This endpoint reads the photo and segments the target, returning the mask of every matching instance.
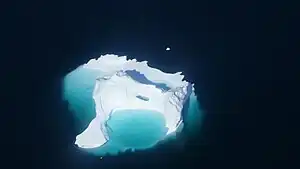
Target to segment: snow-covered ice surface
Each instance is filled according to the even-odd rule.
[[[125,56],[120,57],[116,55],[103,55],[97,59],[92,59],[87,63],[79,67],[67,75],[64,80],[64,99],[68,101],[70,110],[74,113],[78,120],[78,129],[80,133],[76,138],[75,144],[84,149],[98,155],[109,153],[113,154],[130,148],[137,149],[143,149],[152,147],[169,136],[176,136],[183,129],[183,124],[187,123],[191,131],[196,128],[201,116],[198,103],[194,91],[193,85],[185,80],[181,72],[173,73],[165,73],[149,66],[146,61],[140,62],[134,59],[130,60]]]

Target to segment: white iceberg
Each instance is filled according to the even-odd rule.
[[[110,138],[109,132],[107,132],[112,130],[106,122],[113,116],[116,111],[123,110],[148,110],[161,113],[164,117],[167,131],[165,137],[176,131],[182,122],[182,114],[183,106],[190,97],[194,89],[192,84],[182,79],[185,77],[179,72],[173,74],[169,73],[165,73],[149,66],[146,61],[140,62],[134,59],[132,61],[125,56],[120,57],[116,55],[103,55],[97,59],[93,59],[79,68],[86,70],[92,76],[87,79],[82,78],[80,83],[90,83],[89,86],[93,86],[93,89],[89,91],[95,105],[95,116],[84,131],[76,137],[75,144],[82,148],[95,148],[104,145]],[[67,80],[65,80],[65,89],[66,91],[75,95],[70,86],[74,84]],[[70,74],[66,79],[71,78],[75,75]],[[91,83],[91,79],[95,81]],[[77,95],[76,97],[82,97]],[[87,100],[91,98],[86,98]]]

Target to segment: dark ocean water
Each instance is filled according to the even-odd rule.
[[[123,156],[122,160],[111,159],[100,166],[90,163],[89,159],[73,147],[75,136],[83,130],[95,115],[90,113],[94,108],[92,98],[85,98],[89,108],[77,103],[71,106],[72,114],[61,105],[61,79],[77,66],[100,54],[113,53],[135,57],[141,60],[148,60],[150,64],[163,70],[173,72],[181,69],[189,80],[195,82],[196,94],[204,111],[203,131],[189,141],[181,158],[185,167],[200,168],[285,168],[290,165],[279,165],[282,158],[292,159],[288,152],[288,148],[294,149],[287,136],[291,133],[296,138],[297,129],[287,115],[295,114],[298,86],[294,77],[298,67],[296,57],[298,43],[292,43],[298,39],[297,33],[299,29],[297,5],[286,1],[248,1],[203,1],[199,2],[163,1],[145,3],[141,1],[104,1],[85,2],[75,1],[45,1],[41,2],[9,1],[8,6],[4,8],[2,34],[3,45],[2,58],[4,100],[3,121],[3,134],[9,136],[4,139],[3,149],[8,150],[3,161],[17,165],[15,168],[29,164],[28,168],[58,169],[63,168],[110,168],[113,164],[117,168],[127,167],[134,168],[165,168],[159,160],[167,156],[162,152],[175,152],[170,150],[159,151],[160,155],[148,153],[143,157],[137,152],[129,166],[124,165],[130,155]],[[154,165],[134,167],[136,159],[142,163]],[[178,159],[178,153],[170,158],[171,164]],[[81,81],[73,84],[77,85],[90,77],[83,75]],[[172,51],[165,51],[165,46],[170,46]],[[78,88],[83,91],[89,91],[89,88]],[[71,117],[76,117],[75,126]],[[196,127],[185,125],[188,129]],[[268,165],[261,165],[266,161]]]

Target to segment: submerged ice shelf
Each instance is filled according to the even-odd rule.
[[[160,113],[165,119],[165,124],[166,130],[165,137],[176,131],[182,122],[182,112],[184,105],[190,97],[193,92],[193,85],[187,81],[183,80],[184,76],[180,72],[172,74],[170,73],[165,73],[149,66],[146,61],[139,62],[134,59],[130,60],[124,56],[120,57],[116,55],[104,55],[97,59],[93,59],[80,67],[81,72],[90,72],[85,75],[89,76],[81,79],[82,81],[76,83],[86,83],[88,94],[87,98],[91,99],[92,97],[94,104],[94,117],[84,131],[77,136],[75,144],[82,148],[95,148],[104,145],[110,138],[110,132],[113,132],[108,124],[109,119],[114,116],[114,113],[121,111],[131,112],[135,110],[146,110]],[[70,79],[74,78],[74,74],[70,73],[65,80],[65,90],[80,99],[81,96],[75,94],[71,90],[75,88]]]

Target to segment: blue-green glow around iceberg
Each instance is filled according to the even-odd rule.
[[[144,62],[138,62],[135,60],[129,60],[125,57],[121,57],[114,55],[105,55],[96,60],[93,60],[79,67],[65,76],[64,81],[64,98],[69,104],[69,109],[74,115],[76,119],[76,128],[78,135],[75,143],[83,150],[101,156],[107,153],[114,154],[121,152],[127,149],[141,149],[152,148],[160,142],[165,142],[167,145],[167,139],[174,139],[183,132],[187,135],[191,134],[200,128],[201,114],[200,108],[192,84],[182,80],[184,77],[181,73],[169,74],[164,73],[157,69],[151,68]],[[184,142],[184,140],[178,140],[178,142]]]

